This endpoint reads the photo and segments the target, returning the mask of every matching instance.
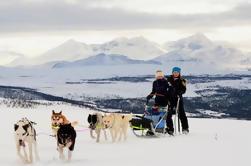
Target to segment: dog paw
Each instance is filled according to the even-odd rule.
[[[28,164],[29,163],[28,159],[22,158],[22,162],[25,164]]]
[[[24,164],[32,164],[32,161],[24,160],[26,161],[23,161]]]
[[[38,162],[40,161],[40,158],[38,157],[37,156],[35,160]]]
[[[59,158],[61,160],[65,160],[65,156],[64,155],[60,155]]]

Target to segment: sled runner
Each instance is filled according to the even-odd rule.
[[[166,132],[166,119],[168,111],[168,106],[164,107],[149,106],[147,104],[145,108],[145,112],[142,117],[137,115],[135,117],[134,116],[130,122],[130,125],[134,134],[138,137],[155,137],[164,136]]]

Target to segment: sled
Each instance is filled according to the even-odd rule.
[[[166,132],[166,121],[168,110],[168,106],[164,107],[146,106],[145,108],[145,112],[142,117],[138,115],[134,116],[130,122],[130,126],[135,136],[140,137],[144,137],[148,138],[155,137],[165,136]]]

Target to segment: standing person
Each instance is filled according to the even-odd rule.
[[[180,97],[179,106],[179,117],[178,117],[181,121],[182,128],[182,132],[185,134],[188,134],[189,132],[189,127],[188,122],[184,109],[183,99],[182,95],[186,92],[186,86],[187,80],[183,79],[181,75],[181,69],[178,67],[174,67],[172,70],[172,75],[168,77],[167,78],[168,82],[172,85],[173,89],[173,91],[172,96],[170,102],[171,100],[171,110],[173,110],[173,108],[177,106],[178,97]]]
[[[164,77],[164,75],[162,71],[161,70],[157,70],[155,75],[156,79],[153,83],[152,92],[147,96],[147,100],[150,100],[155,94],[155,106],[164,107],[166,107],[168,104],[170,96],[169,93],[169,89],[170,87],[168,82]],[[172,116],[172,112],[169,111],[167,117],[167,132],[168,134],[173,135],[173,130],[174,132],[173,125]]]

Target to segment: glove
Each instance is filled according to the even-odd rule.
[[[181,91],[177,91],[176,95],[178,96],[176,97],[181,97],[182,96],[182,92]]]
[[[152,97],[152,95],[149,95],[145,98],[148,100],[150,100]]]

